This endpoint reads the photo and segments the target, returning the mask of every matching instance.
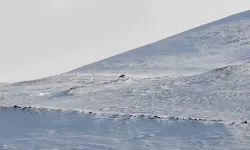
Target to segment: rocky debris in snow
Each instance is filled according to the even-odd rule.
[[[178,121],[182,121],[189,120],[193,122],[214,122],[218,123],[224,121],[222,120],[218,120],[214,119],[210,120],[198,118],[188,118],[170,117],[166,117],[155,115],[151,116],[147,115],[135,115],[129,114],[125,115],[113,114],[102,114],[106,116],[107,116],[111,119],[116,119],[114,118],[128,120],[134,118],[140,118],[147,119],[156,120],[160,119],[165,120],[169,119]],[[14,107],[0,106],[0,110],[5,110],[9,108],[14,108],[14,110],[18,110],[17,109],[24,111],[28,111],[31,113],[40,113],[52,111],[61,112],[64,110],[58,109],[51,109],[43,108],[27,107],[23,107],[16,105],[12,106]],[[89,114],[96,115],[98,114],[91,111],[86,113],[83,111],[81,113],[86,114]],[[246,124],[249,122],[245,121],[243,122],[240,123],[242,124]],[[231,125],[235,125],[237,123],[233,122],[232,121]],[[77,112],[79,113],[79,111],[72,111]]]

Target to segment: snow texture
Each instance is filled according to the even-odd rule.
[[[250,104],[248,99],[250,86],[250,10],[223,19],[182,33],[168,38],[77,69],[63,74],[47,78],[10,84],[0,84],[0,149],[108,149],[146,149],[159,150],[163,149],[206,150],[214,149],[225,150],[229,149],[236,150],[250,149],[250,134],[248,121],[250,120]],[[124,73],[125,78],[118,78]]]

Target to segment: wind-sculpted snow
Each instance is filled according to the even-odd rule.
[[[144,119],[142,118],[124,119],[124,117],[107,118],[99,115],[87,114],[74,111],[53,110],[45,109],[27,108],[16,106],[14,107],[1,107],[0,112],[0,134],[0,143],[3,149],[76,149],[146,149],[159,150],[168,148],[169,149],[188,149],[192,150],[209,149],[240,149],[248,148],[247,145],[242,146],[242,143],[249,143],[243,140],[240,142],[233,138],[236,133],[230,131],[223,123],[206,123],[201,121],[197,121],[177,119]],[[244,123],[237,125],[231,125],[231,128],[245,127]]]
[[[56,77],[49,78],[33,83],[32,81],[28,82],[17,83],[3,86],[0,93],[0,102],[2,106],[7,106],[19,105],[25,107],[41,107],[49,109],[75,110],[84,111],[83,120],[86,116],[95,114],[100,117],[110,121],[109,125],[114,123],[108,119],[120,118],[122,121],[126,118],[135,123],[133,127],[136,128],[138,121],[147,124],[147,120],[155,120],[159,119],[167,122],[171,122],[171,117],[175,118],[179,117],[177,124],[181,124],[183,129],[186,128],[182,125],[196,120],[198,124],[206,124],[203,130],[208,131],[214,129],[207,129],[207,122],[217,130],[222,130],[217,128],[218,124],[223,125],[225,129],[221,131],[223,141],[225,137],[228,143],[222,146],[226,147],[230,145],[236,149],[243,145],[245,149],[248,145],[249,135],[248,126],[250,106],[248,99],[250,95],[249,89],[250,81],[250,65],[246,63],[240,65],[228,66],[212,70],[206,73],[184,77],[154,77],[148,78],[127,76],[121,80],[116,76],[67,74],[61,75],[56,80],[52,80]],[[51,112],[46,110],[45,113],[48,120],[52,121],[57,120],[49,117],[53,114],[64,114],[64,111],[53,111]],[[166,146],[171,147],[177,147],[176,143],[171,143],[172,138],[164,138],[155,133],[154,139],[159,138],[164,141],[170,141],[171,144]],[[195,143],[201,143],[198,141],[192,142],[188,140],[186,144],[181,144],[183,150],[190,146],[194,150]],[[68,136],[63,133],[58,133],[60,134],[54,138],[62,141],[71,139],[64,139],[63,136]],[[165,123],[161,124],[156,123],[156,128],[168,128]],[[139,143],[128,144],[135,149],[142,149],[145,147],[135,147]],[[25,108],[26,115],[18,118],[19,122],[25,120],[25,116],[29,114]],[[32,140],[37,144],[41,139],[28,137]],[[51,140],[43,139],[45,143],[53,143],[49,146],[55,145]],[[157,143],[151,143],[152,149],[157,149]],[[0,111],[0,114],[4,114],[9,111]],[[17,147],[22,147],[22,140]],[[88,148],[102,149],[102,148],[92,147],[93,145]],[[5,117],[9,121],[13,117]],[[113,143],[105,143],[110,147]],[[217,135],[210,135],[217,138],[218,134],[213,133]],[[71,112],[78,116],[79,114],[75,112]],[[198,146],[199,148],[206,149],[205,147]],[[209,138],[205,134],[203,138]],[[230,132],[232,137],[228,138]],[[103,130],[107,129],[99,126]],[[7,143],[12,143],[6,139]],[[74,143],[69,146],[74,147]],[[130,118],[138,118],[136,120]],[[56,125],[55,129],[60,125]],[[148,134],[151,134],[151,129]],[[33,118],[40,118],[36,116]],[[11,131],[13,129],[7,128]],[[62,142],[59,147],[63,145]],[[161,149],[159,145],[158,149]]]
[[[77,109],[81,109],[99,112],[138,114],[148,114],[161,115],[191,117],[197,117],[218,119],[234,120],[235,118],[245,120],[249,120],[249,111],[250,105],[247,99],[250,95],[248,90],[250,83],[250,64],[244,64],[215,69],[207,73],[195,75],[196,76],[180,77],[177,78],[167,77],[141,78],[129,77],[121,79],[115,76],[94,76],[95,80],[92,75],[76,75],[74,74],[61,77],[61,82],[53,81],[49,85],[46,80],[42,83],[33,85],[29,83],[25,85],[21,85],[15,84],[15,86],[10,85],[6,87],[5,91],[0,94],[2,100],[2,104],[19,104],[52,108]],[[75,79],[69,82],[69,78]]]
[[[42,113],[46,114],[53,113],[66,113],[64,114],[70,113],[86,115],[91,115],[96,117],[100,117],[112,119],[130,120],[141,119],[160,120],[164,120],[181,121],[185,121],[205,123],[223,123],[223,120],[208,120],[200,118],[187,118],[171,117],[161,116],[153,115],[155,116],[150,115],[146,115],[140,114],[142,115],[123,114],[116,114],[96,112],[88,112],[83,110],[63,109],[57,109],[41,108],[43,107],[37,108],[33,107],[29,106],[30,107],[22,106],[15,105],[13,106],[0,106],[0,111],[4,112],[7,111],[11,110],[12,111],[19,111],[25,113],[37,113],[41,114]],[[235,124],[235,123],[236,122],[232,123]],[[245,122],[240,122],[243,123]]]
[[[57,80],[53,80],[54,77],[42,80],[37,84],[32,84],[32,82],[22,83],[17,83],[2,87],[0,95],[2,106],[7,106],[20,105],[26,107],[41,107],[53,109],[61,109],[66,111],[51,111],[42,109],[42,114],[46,114],[44,118],[51,121],[57,120],[49,117],[53,114],[59,114],[68,115],[67,111],[73,110],[85,111],[82,115],[74,111],[69,113],[77,116],[81,116],[83,120],[91,116],[89,121],[93,121],[95,117],[104,119],[109,122],[110,127],[114,122],[109,120],[116,119],[130,122],[134,125],[121,129],[131,130],[141,123],[145,124],[145,129],[149,120],[156,120],[154,128],[159,128],[165,132],[168,127],[168,123],[173,121],[184,130],[185,129],[189,130],[189,123],[195,122],[195,123],[204,125],[203,132],[209,133],[218,129],[218,133],[211,133],[212,139],[207,135],[200,135],[204,138],[208,138],[212,141],[207,142],[224,141],[220,148],[231,146],[229,149],[236,149],[240,147],[247,148],[249,137],[248,132],[249,111],[250,105],[247,98],[250,96],[249,87],[250,83],[249,64],[242,64],[215,69],[203,74],[193,76],[172,78],[167,76],[147,78],[139,77],[127,77],[119,80],[118,76],[113,76],[66,74],[60,76]],[[151,143],[151,149],[161,149],[164,143],[170,143],[164,146],[171,147],[178,147],[178,143],[173,143],[175,136],[170,138],[167,133],[163,134],[155,134],[152,130],[146,134],[154,134],[150,139],[156,141],[163,140],[159,143]],[[182,138],[178,141],[182,149],[195,149],[195,147],[206,149],[204,143],[197,140],[192,141],[188,140],[185,142]],[[45,144],[38,144],[41,140],[45,143],[51,143],[49,148],[56,147],[56,141],[49,140],[45,138],[41,139],[22,134],[27,141],[26,136],[32,140],[42,148]],[[55,130],[61,126],[57,125],[52,129],[58,134],[53,138],[60,141],[70,141],[70,137],[65,139],[66,133],[59,133]],[[135,142],[129,143],[130,147],[125,148],[143,149],[145,144],[139,140],[141,147]],[[27,114],[18,118],[19,122],[24,120],[26,115],[36,114],[32,110],[29,114],[26,109],[22,113]],[[86,140],[87,143],[95,142],[83,137],[85,131],[80,136],[79,140]],[[91,133],[98,128],[91,124]],[[47,131],[34,131],[39,132],[37,136],[42,134],[46,134]],[[23,141],[19,141],[17,147],[22,147]],[[109,133],[108,135],[104,134],[103,136],[107,137],[116,135]],[[65,146],[63,142],[59,142],[58,147]],[[90,148],[103,149],[94,146],[90,144]],[[70,136],[75,143],[79,143],[72,136]],[[5,143],[11,143],[10,137],[9,141],[4,139]],[[3,110],[0,114],[4,114],[9,111]],[[115,143],[106,143],[109,147]],[[99,129],[106,130],[106,128],[99,126]],[[68,144],[71,148],[75,146],[74,144]],[[171,125],[168,130],[173,130]],[[182,133],[185,134],[196,134],[194,133]],[[203,143],[198,146],[194,144]],[[69,130],[74,130],[69,126]],[[75,137],[76,133],[72,131]],[[120,145],[115,144],[116,146],[121,147]],[[211,147],[210,143],[206,145]],[[21,113],[18,108],[17,112]],[[78,128],[79,132],[83,132]],[[25,145],[29,147],[33,145]],[[36,116],[33,118],[40,118]],[[217,143],[215,147],[218,148]],[[105,148],[110,149],[110,147]]]
[[[201,27],[196,28],[149,45],[88,65],[67,73],[43,79],[0,85],[0,127],[0,144],[7,149],[51,149],[55,148],[62,149],[184,149],[196,150],[201,149],[249,149],[250,134],[248,125],[250,120],[250,105],[249,101],[250,93],[250,65],[249,61],[250,53],[250,12],[247,11]],[[125,78],[119,78],[120,74],[125,74]]]

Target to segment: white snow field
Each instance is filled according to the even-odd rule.
[[[226,18],[185,32],[104,60],[91,64],[63,74],[43,79],[0,85],[0,149],[19,150],[27,149],[92,150],[100,149],[143,150],[147,149],[156,150],[250,150],[250,130],[249,126],[250,116],[250,37],[250,10]],[[122,74],[126,74],[125,78],[117,78]]]

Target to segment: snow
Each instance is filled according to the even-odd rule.
[[[250,31],[250,27],[249,23],[250,19],[250,10],[237,15],[212,23],[208,25],[179,34],[162,40],[130,51],[92,64],[82,67],[70,72],[96,74],[119,74],[123,73],[128,74],[136,74],[156,76],[168,75],[171,76],[188,75],[192,75],[208,71],[212,69],[249,61],[249,54],[250,44],[249,39]]]
[[[207,149],[250,149],[250,135],[248,122],[243,123],[250,120],[250,104],[248,100],[250,86],[250,38],[250,10],[191,30],[127,52],[77,69],[63,74],[43,79],[0,85],[0,140],[0,148],[5,149],[139,149],[190,149],[194,150]],[[122,74],[126,74],[125,78],[118,78]]]
[[[86,114],[74,111],[51,110],[45,109],[3,107],[0,111],[1,126],[0,131],[0,143],[3,143],[1,148],[10,149],[24,149],[28,148],[37,149],[55,149],[59,147],[66,149],[141,149],[153,149],[158,150],[167,148],[170,149],[209,149],[209,147],[214,147],[218,149],[234,148],[233,143],[238,142],[233,139],[233,133],[230,133],[224,124],[220,123],[209,123],[187,120],[167,119],[163,120],[139,118],[138,117],[127,119],[124,117],[108,117]]]

